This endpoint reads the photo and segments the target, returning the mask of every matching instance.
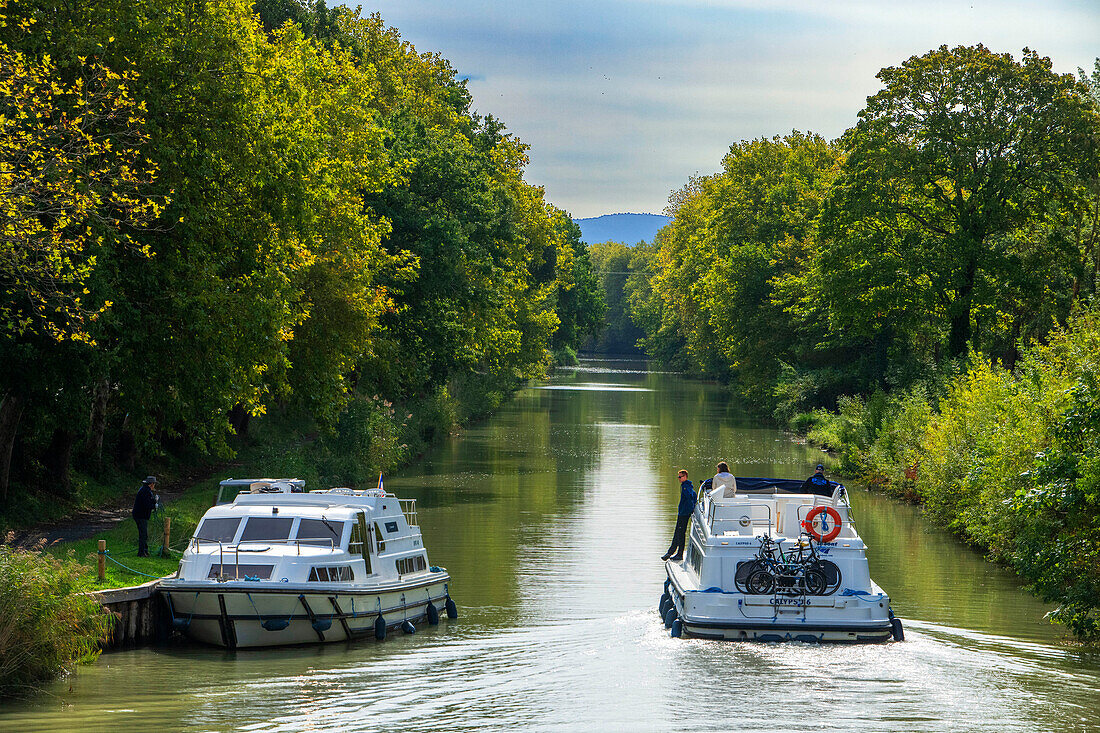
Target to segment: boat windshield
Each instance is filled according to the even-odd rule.
[[[302,518],[296,536],[301,544],[339,547],[344,533],[345,522],[321,519],[306,519]]]
[[[241,517],[232,517],[228,518],[205,518],[195,532],[196,539],[227,543],[233,540],[241,521]]]
[[[254,541],[284,541],[288,539],[294,519],[282,517],[253,517],[247,519],[239,542]]]

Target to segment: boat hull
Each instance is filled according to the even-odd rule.
[[[801,624],[789,624],[777,622],[744,624],[700,623],[684,619],[683,632],[687,636],[734,641],[773,642],[794,641],[813,643],[882,643],[892,640],[892,628],[887,624],[884,628],[880,625],[854,629],[848,625],[833,627],[822,626],[811,623]]]
[[[680,624],[681,635],[724,640],[768,642],[792,641],[836,643],[880,643],[894,639],[894,629],[888,598],[876,585],[868,592],[815,596],[753,595],[692,587],[689,576],[680,565],[669,563],[666,589]]]
[[[446,615],[449,579],[446,574],[433,573],[431,578],[403,584],[390,584],[380,587],[310,583],[306,584],[262,583],[243,581],[214,582],[171,580],[162,582],[160,589],[167,601],[174,628],[196,641],[232,649],[323,643],[376,637],[378,617],[382,617],[387,631],[402,626],[406,620],[415,624]],[[435,608],[434,614],[429,612],[429,603]]]

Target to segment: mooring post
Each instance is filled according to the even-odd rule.
[[[98,540],[98,581],[103,582],[106,576],[106,540]]]
[[[165,516],[164,521],[163,540],[164,556],[168,556],[168,550],[170,542],[170,538],[171,516]]]

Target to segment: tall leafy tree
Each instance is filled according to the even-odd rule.
[[[838,151],[819,135],[794,132],[788,136],[742,142],[731,147],[723,162],[723,170],[714,176],[692,180],[685,189],[673,195],[667,212],[673,220],[657,237],[656,269],[650,298],[643,300],[636,294],[631,301],[642,307],[638,320],[648,322],[647,351],[675,348],[674,332],[682,342],[687,363],[702,373],[733,379],[762,406],[772,403],[771,391],[783,361],[790,361],[800,341],[791,319],[777,299],[775,284],[799,264],[789,251],[813,233],[821,203],[837,171]]]
[[[982,292],[994,293],[1002,273],[1013,270],[1014,246],[1042,241],[1009,236],[1024,225],[1045,221],[1058,211],[1058,202],[1079,195],[1081,176],[1094,162],[1095,113],[1073,76],[1054,74],[1049,60],[1026,48],[1020,60],[979,46],[951,48],[944,46],[878,73],[885,88],[869,98],[857,124],[842,140],[848,154],[843,173],[827,205],[824,231],[829,240],[820,271],[841,322],[864,325],[896,318],[918,322],[929,320],[942,322],[949,354],[962,355],[971,339]]]
[[[557,257],[557,301],[555,310],[559,320],[553,341],[555,349],[567,349],[577,351],[586,340],[600,331],[605,324],[606,306],[598,280],[593,268],[588,247],[581,239],[581,230],[565,212],[551,207],[550,211],[561,256]]]
[[[144,106],[132,93],[137,76],[129,70],[119,73],[93,60],[81,61],[80,76],[66,75],[48,55],[36,56],[0,40],[0,96],[5,100],[0,118],[0,406],[0,499],[7,494],[13,445],[24,412],[36,396],[51,395],[54,408],[72,407],[74,390],[65,390],[64,371],[88,375],[84,367],[95,344],[96,320],[112,306],[110,294],[95,286],[101,269],[122,253],[145,259],[150,252],[134,235],[159,217],[165,198],[154,195],[152,184],[157,168],[140,150],[147,139]],[[34,17],[0,18],[0,28],[13,44],[26,43],[36,33]],[[70,441],[63,441],[60,451],[67,466]],[[0,1],[0,12],[7,11],[10,3]]]

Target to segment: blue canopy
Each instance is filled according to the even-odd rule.
[[[801,480],[769,478],[738,477],[736,479],[738,493],[810,493],[828,497],[832,497],[838,487],[843,487],[839,483],[831,481],[824,487],[813,485],[804,488],[805,481]]]

